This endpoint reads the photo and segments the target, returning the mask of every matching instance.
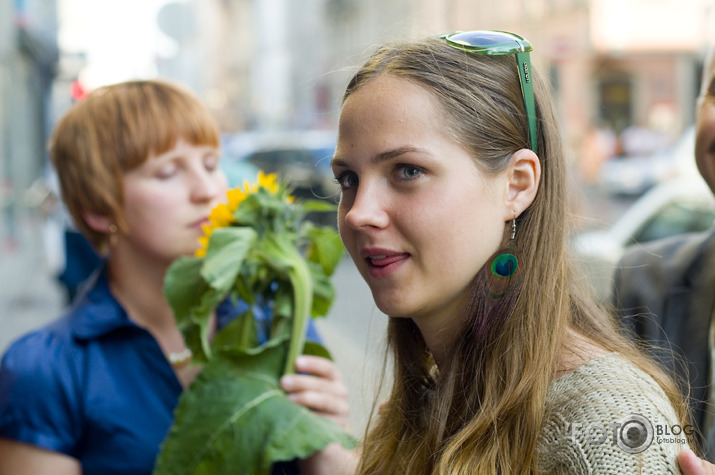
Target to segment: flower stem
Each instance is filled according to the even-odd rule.
[[[297,258],[289,270],[289,276],[293,289],[294,302],[293,311],[293,323],[289,351],[286,361],[286,365],[284,369],[284,374],[292,374],[295,370],[295,360],[302,353],[305,341],[305,336],[312,303],[312,279],[309,268],[301,256],[296,253]]]

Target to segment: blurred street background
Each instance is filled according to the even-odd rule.
[[[161,77],[181,82],[197,93],[213,112],[223,131],[224,168],[234,185],[253,177],[259,168],[291,176],[299,194],[335,200],[335,190],[327,164],[332,155],[341,94],[351,74],[375,44],[394,38],[421,37],[459,30],[496,29],[518,32],[533,43],[532,62],[544,72],[554,90],[571,168],[575,222],[572,245],[598,298],[606,298],[611,269],[626,246],[668,235],[709,228],[715,217],[714,200],[696,173],[692,156],[694,109],[706,49],[715,42],[715,0],[384,0],[0,0],[0,353],[21,334],[57,316],[66,304],[65,291],[55,278],[65,267],[62,234],[66,222],[48,166],[46,144],[56,120],[74,103],[99,86],[129,79]],[[339,294],[330,316],[319,324],[353,393],[354,427],[362,430],[381,360],[385,318],[374,306],[367,287],[346,258],[334,279]]]

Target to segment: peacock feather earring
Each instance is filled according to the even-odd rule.
[[[482,338],[495,329],[498,323],[504,321],[513,311],[521,287],[523,264],[515,244],[516,230],[516,213],[514,210],[510,240],[506,248],[502,248],[493,254],[477,275],[477,284],[483,288],[482,296],[477,304],[477,309],[474,323],[477,337]]]
[[[516,214],[514,210],[514,216],[512,220],[512,226],[510,240],[506,248],[498,250],[488,261],[488,266],[489,272],[487,276],[487,291],[490,296],[494,298],[499,298],[506,292],[520,272],[520,259],[515,245],[516,229]]]

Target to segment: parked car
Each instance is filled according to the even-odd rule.
[[[623,156],[615,157],[607,161],[602,165],[600,175],[600,188],[609,195],[620,195],[639,196],[658,183],[686,175],[693,175],[697,173],[693,155],[695,136],[694,127],[689,127],[673,146],[650,155],[638,156]]]
[[[241,184],[245,173],[249,173],[251,169],[277,174],[294,188],[294,194],[300,198],[324,199],[335,202],[339,195],[339,188],[330,169],[330,161],[335,151],[337,132],[328,130],[299,130],[301,131],[261,132],[246,132],[224,137],[224,168],[237,170],[236,177],[242,181],[234,181],[229,177],[230,185],[236,186]]]
[[[320,199],[336,204],[339,198],[340,190],[329,165],[336,147],[337,132],[330,130],[298,130],[275,132],[246,132],[223,136],[222,141],[223,157],[222,166],[228,177],[230,187],[241,186],[245,180],[253,182],[259,170],[269,173],[275,173],[293,187],[293,194],[298,199]],[[337,225],[336,212],[309,213],[308,219],[323,225]]]
[[[220,162],[221,167],[226,175],[231,188],[242,186],[245,181],[252,182],[255,181],[259,171],[258,167],[244,158],[227,155],[224,151],[224,155]]]
[[[683,178],[664,182],[652,188],[638,199],[633,204],[615,223],[610,229],[585,233],[575,236],[571,243],[574,256],[580,265],[589,284],[597,300],[605,301],[610,298],[613,274],[616,266],[627,247],[646,243],[658,239],[684,233],[703,231],[710,228],[715,220],[715,200],[712,193],[700,176],[690,175]]]

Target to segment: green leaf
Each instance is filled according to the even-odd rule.
[[[203,265],[203,260],[195,257],[182,257],[173,262],[166,275],[164,286],[166,296],[173,311],[178,327],[183,334],[188,348],[193,352],[195,362],[205,362],[210,354],[207,338],[210,316],[213,310],[221,301],[223,297],[207,284],[200,274],[200,270]]]
[[[305,339],[305,334],[308,320],[312,306],[313,291],[312,286],[312,276],[307,262],[299,252],[294,243],[283,233],[268,233],[261,241],[261,256],[271,268],[289,280],[293,296],[292,316],[293,320],[292,327],[292,333],[289,352],[286,360],[284,372],[289,373],[293,372],[296,357],[302,352]]]
[[[319,227],[309,226],[306,231],[306,235],[310,241],[310,245],[307,250],[306,257],[309,261],[320,263],[323,268],[324,273],[328,276],[332,275],[335,269],[339,263],[344,252],[344,247],[338,233],[332,229],[327,227]]]
[[[337,210],[337,206],[334,204],[324,200],[306,200],[301,202],[302,209],[304,213],[313,212],[334,212]]]
[[[315,263],[310,263],[310,269],[313,281],[313,296],[311,314],[313,318],[319,317],[327,315],[329,311],[335,296],[335,291],[331,282],[327,276],[323,274],[320,266]]]
[[[322,357],[331,360],[333,359],[331,354],[330,354],[329,350],[322,345],[316,342],[310,341],[306,341],[303,354]]]
[[[214,288],[227,294],[232,287],[246,255],[253,247],[257,239],[257,234],[253,229],[246,227],[228,227],[216,229],[211,236],[201,271],[201,275],[208,284]]]
[[[255,318],[250,308],[247,312],[235,318],[219,331],[216,334],[212,342],[212,347],[215,353],[225,349],[239,348],[245,350],[255,347],[259,345],[256,328]]]
[[[181,257],[172,263],[166,275],[164,283],[164,291],[167,299],[174,313],[177,325],[184,326],[190,323],[191,309],[200,301],[203,294],[208,290],[208,286],[201,276],[200,271],[203,264],[203,260],[196,257]]]
[[[292,318],[293,310],[293,296],[290,287],[284,282],[280,284],[278,291],[274,294],[273,303],[274,315],[288,318]]]
[[[192,352],[194,356],[193,361],[195,363],[206,362],[211,356],[211,350],[208,338],[213,310],[225,299],[225,294],[209,287],[199,299],[196,305],[191,308],[188,321],[185,325],[177,325],[184,336],[187,346]]]
[[[251,226],[257,226],[259,223],[261,215],[260,203],[257,199],[255,194],[254,194],[247,197],[239,206],[235,211],[233,215],[242,226],[250,225]]]
[[[239,354],[231,358],[218,355],[207,364],[189,391],[183,393],[176,411],[176,419],[163,446],[154,471],[155,475],[252,474],[268,474],[273,463],[307,457],[332,442],[339,442],[348,449],[356,446],[355,440],[332,421],[317,415],[287,399],[278,383],[279,373],[274,368],[280,368],[287,349],[283,342],[276,346],[267,346],[257,355]]]
[[[165,279],[165,293],[175,315],[178,327],[183,333],[187,346],[194,354],[195,362],[205,362],[210,358],[211,352],[208,336],[212,312],[234,287],[236,278],[241,268],[242,263],[248,252],[252,249],[257,238],[255,231],[245,227],[216,228],[211,236],[205,258],[183,257],[172,263]]]

